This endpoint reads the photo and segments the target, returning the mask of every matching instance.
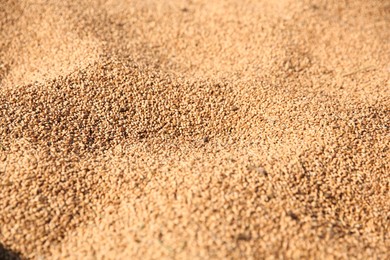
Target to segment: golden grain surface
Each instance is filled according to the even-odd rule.
[[[168,0],[82,0],[0,0],[0,259],[66,259],[351,259],[390,259],[390,1],[386,0],[257,0]]]

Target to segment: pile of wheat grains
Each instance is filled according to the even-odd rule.
[[[338,258],[387,259],[390,251],[390,1],[386,0],[257,0],[215,0],[162,1],[152,0],[91,0],[75,1],[39,0],[0,0],[0,258],[55,259],[259,259]]]

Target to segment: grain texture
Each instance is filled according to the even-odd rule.
[[[122,259],[389,259],[390,245],[390,0],[279,0],[206,1],[100,0],[67,1],[45,0],[0,0],[0,259]]]

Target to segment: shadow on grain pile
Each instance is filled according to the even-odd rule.
[[[21,259],[18,253],[16,253],[4,247],[3,244],[0,243],[0,259],[5,260],[19,260]]]

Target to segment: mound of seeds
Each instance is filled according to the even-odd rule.
[[[1,0],[0,9],[0,259],[264,259],[332,258],[387,259],[390,254],[390,2],[381,0],[360,0],[344,1],[330,0],[191,1],[117,0],[101,1]]]

